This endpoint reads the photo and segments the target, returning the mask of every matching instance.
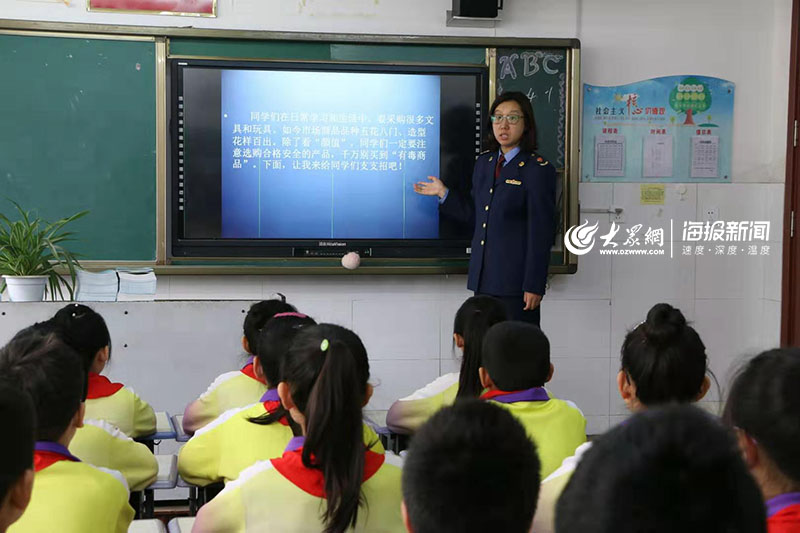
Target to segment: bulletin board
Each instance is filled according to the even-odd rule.
[[[585,84],[583,93],[582,181],[598,182],[684,182],[727,183],[731,181],[731,165],[735,84],[729,80],[693,75],[661,77],[625,85],[604,87]]]

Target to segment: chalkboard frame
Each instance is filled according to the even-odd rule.
[[[157,272],[170,273],[214,274],[259,273],[303,274],[316,273],[346,273],[338,265],[338,261],[316,260],[300,266],[286,261],[271,264],[244,258],[240,261],[233,262],[210,259],[199,264],[177,264],[166,256],[167,243],[166,190],[166,98],[166,58],[170,56],[168,47],[171,39],[211,39],[226,42],[232,40],[280,40],[294,42],[303,41],[311,43],[350,44],[362,46],[395,44],[400,45],[460,46],[485,47],[488,66],[490,50],[502,47],[537,48],[563,48],[567,51],[569,65],[566,136],[568,163],[561,173],[565,205],[560,228],[561,232],[578,222],[579,144],[580,122],[580,40],[570,38],[557,38],[469,37],[322,33],[208,29],[185,27],[126,26],[120,25],[48,22],[0,19],[0,30],[17,31],[32,35],[59,36],[79,36],[85,38],[110,39],[114,36],[133,37],[141,36],[155,39],[157,46],[157,125],[158,167],[154,178],[158,187],[157,210],[157,229],[154,238],[156,261],[87,261],[87,266],[94,268],[124,264],[141,264],[155,267]],[[421,274],[466,272],[466,265],[456,265],[445,262],[415,262],[411,263],[366,265],[355,272],[392,274],[397,273]],[[565,250],[554,254],[550,274],[577,272],[577,258]],[[219,57],[202,56],[211,60]]]

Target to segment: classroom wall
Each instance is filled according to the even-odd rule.
[[[717,207],[721,220],[771,220],[769,257],[682,257],[679,251],[675,258],[583,256],[576,275],[554,277],[543,306],[543,328],[550,337],[556,373],[552,386],[557,395],[576,401],[588,417],[590,433],[600,432],[626,415],[614,385],[619,348],[626,331],[643,319],[648,307],[662,300],[680,307],[695,324],[707,346],[712,368],[723,386],[741,358],[779,343],[781,253],[791,0],[637,0],[506,0],[505,19],[496,29],[445,28],[446,0],[219,0],[219,19],[85,13],[83,1],[5,0],[1,17],[35,20],[291,31],[535,37],[578,37],[582,43],[582,81],[594,84],[621,84],[663,75],[700,74],[722,77],[737,83],[732,184],[688,184],[683,195],[677,185],[668,185],[665,206],[640,206],[638,184],[580,184],[581,207],[623,206],[628,226],[637,223],[661,227],[674,220],[700,220],[706,207]],[[464,276],[160,276],[158,298],[200,300],[259,299],[279,290],[310,315],[352,327],[362,336],[371,355],[376,392],[368,408],[380,420],[392,400],[457,367],[450,338],[453,313],[467,295]],[[191,379],[173,383],[162,407],[177,411],[226,365],[235,366],[241,314],[238,304],[211,303],[207,305],[159,304],[164,316],[192,315],[190,323],[169,334],[171,319],[145,321],[147,334],[155,336],[138,349],[116,350],[120,358],[159,362],[157,366],[191,374]],[[120,362],[110,374],[140,387],[151,387],[147,366]],[[12,310],[29,318],[50,309],[39,305]],[[14,328],[8,319],[0,332],[4,341]],[[112,333],[116,344],[131,336],[115,329]],[[708,406],[714,408],[719,395],[711,393]],[[156,339],[162,350],[146,348]]]

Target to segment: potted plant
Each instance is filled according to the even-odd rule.
[[[4,214],[0,213],[0,273],[4,276],[1,290],[8,286],[9,296],[12,301],[40,301],[44,299],[45,288],[49,286],[50,299],[64,298],[62,287],[67,289],[71,301],[74,296],[73,288],[75,284],[76,268],[80,266],[74,254],[63,247],[63,243],[72,239],[73,232],[64,231],[64,226],[88,213],[83,211],[51,223],[45,221],[20,207],[16,202],[12,202],[19,214],[19,220],[12,221]],[[56,270],[68,271],[69,279],[62,277]]]

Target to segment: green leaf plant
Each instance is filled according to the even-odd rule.
[[[0,213],[0,274],[15,276],[48,276],[48,292],[52,300],[56,300],[56,294],[64,300],[63,287],[67,290],[70,300],[74,300],[74,289],[76,277],[76,270],[80,265],[75,254],[64,248],[63,244],[74,239],[74,232],[63,230],[67,224],[86,215],[89,211],[83,211],[51,223],[34,215],[32,211],[25,211],[17,203],[12,201],[19,215],[19,220],[12,221],[4,214]],[[61,276],[57,270],[67,271],[69,275],[68,280]],[[4,290],[6,283],[3,281],[0,291]]]

